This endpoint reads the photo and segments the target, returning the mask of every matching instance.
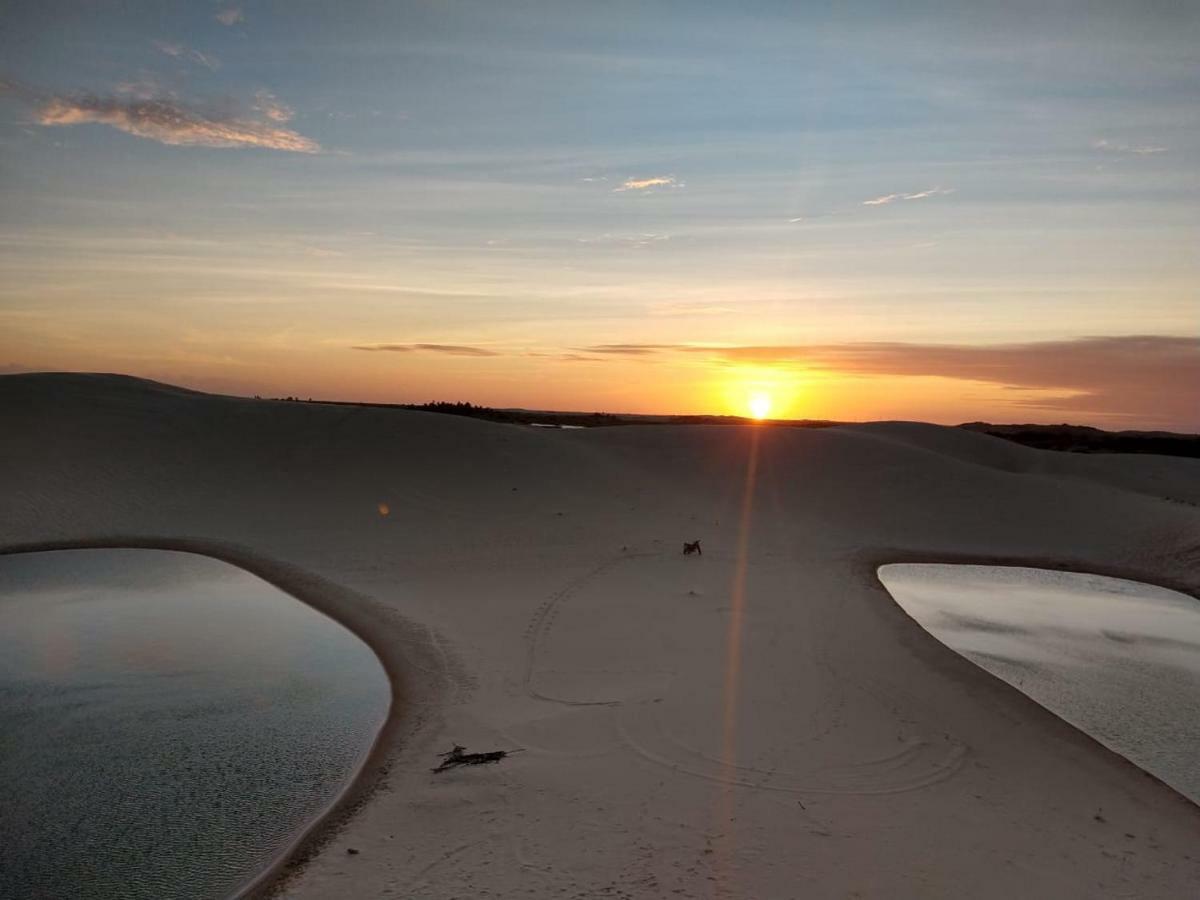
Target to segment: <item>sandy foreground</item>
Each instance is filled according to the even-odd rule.
[[[287,897],[1185,897],[1200,891],[1200,809],[939,644],[896,607],[873,574],[879,562],[951,560],[1049,565],[1140,579],[1200,595],[1200,461],[1154,457],[1090,457],[1037,451],[961,430],[898,422],[834,428],[634,426],[580,431],[539,430],[422,413],[215,397],[116,376],[2,376],[0,384],[0,548],[104,542],[197,548],[245,565],[348,624],[376,648],[398,687],[397,711],[358,791],[272,887]],[[430,775],[436,753],[457,742],[473,750],[525,748],[502,764]],[[704,556],[682,556],[682,542],[701,539]]]

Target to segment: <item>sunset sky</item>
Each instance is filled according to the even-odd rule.
[[[1035,421],[1200,431],[1200,4],[1183,0],[1128,2],[520,2],[61,2],[5,3],[0,39],[0,370],[118,371],[220,392],[384,401],[465,400],[492,405],[613,411],[745,413],[748,396],[769,393],[774,414],[807,418]]]

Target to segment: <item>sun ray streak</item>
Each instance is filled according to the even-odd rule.
[[[753,504],[758,472],[759,450],[762,428],[754,426],[751,430],[739,522],[734,572],[731,587],[731,606],[726,638],[726,655],[723,688],[722,750],[721,755],[722,777],[715,824],[718,836],[717,896],[735,896],[733,857],[736,842],[734,834],[735,822],[734,809],[737,756],[737,725],[742,649],[743,618],[746,601],[746,578],[752,526]]]

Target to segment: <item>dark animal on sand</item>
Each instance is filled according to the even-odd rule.
[[[703,555],[702,553],[700,541],[698,540],[692,542],[684,542],[683,547],[683,554],[688,555],[695,553],[699,555]]]

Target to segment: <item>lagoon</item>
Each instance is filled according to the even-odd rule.
[[[1194,763],[1200,753],[1200,601],[1161,587],[1105,576],[1021,567],[931,564],[893,564],[880,567],[879,578],[901,607],[937,639],[1200,804],[1200,771]]]
[[[201,555],[159,550],[91,549],[0,555],[0,897],[165,898],[226,897],[268,865],[345,789],[364,760],[389,710],[391,688],[372,650],[342,626],[244,570]]]

